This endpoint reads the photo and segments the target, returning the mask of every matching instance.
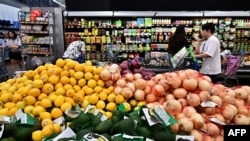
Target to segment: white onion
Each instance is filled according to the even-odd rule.
[[[236,114],[238,115],[235,115],[234,119],[234,123],[237,125],[249,125],[249,120],[247,116],[240,114]]]

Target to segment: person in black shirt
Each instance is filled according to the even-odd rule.
[[[186,40],[186,34],[184,26],[180,25],[176,28],[176,29],[174,34],[170,37],[169,36],[169,41],[168,50],[167,50],[169,54],[173,55],[172,56],[176,54],[179,50],[185,46],[185,47],[189,47],[190,43]]]

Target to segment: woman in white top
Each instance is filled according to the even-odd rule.
[[[210,77],[213,83],[216,83],[217,81],[217,75],[221,73],[221,66],[220,47],[220,42],[217,37],[213,35],[214,31],[215,31],[215,27],[213,23],[207,23],[203,25],[202,24],[202,29],[201,34],[204,39],[205,37],[205,41],[201,44],[197,45],[199,46],[195,48],[196,55],[194,56],[197,58],[202,58],[202,66],[199,72]]]
[[[20,39],[14,31],[9,31],[8,34],[8,38],[6,40],[6,46],[8,47],[9,51],[9,56],[12,66],[12,68],[13,72],[17,71],[16,66],[16,62],[17,64],[20,68],[21,71],[22,67],[22,63],[21,48],[21,41]]]

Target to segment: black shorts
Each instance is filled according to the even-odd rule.
[[[15,60],[22,60],[21,52],[15,52],[9,51],[9,58]]]

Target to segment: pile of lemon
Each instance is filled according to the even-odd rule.
[[[104,68],[101,66],[97,67],[92,65],[91,61],[87,61],[84,63],[79,63],[76,61],[69,59],[62,59],[58,58],[55,65],[51,64],[46,64],[35,69],[27,71],[24,75],[18,78],[9,79],[5,82],[0,83],[0,115],[7,115],[14,116],[17,111],[21,108],[25,113],[29,113],[40,119],[42,126],[45,119],[48,124],[44,125],[41,131],[34,132],[34,137],[41,135],[47,136],[48,133],[59,132],[56,125],[54,125],[52,121],[57,118],[63,116],[66,109],[71,109],[78,104],[83,109],[89,104],[96,106],[100,111],[110,119],[112,116],[112,111],[114,111],[120,103],[125,103],[126,110],[130,111],[132,106],[140,105],[144,103],[137,103],[137,101],[133,99],[128,101],[121,95],[114,94],[114,86],[106,86],[105,82],[100,78],[100,74]],[[46,110],[50,108],[50,111]],[[48,127],[47,125],[52,125]]]

